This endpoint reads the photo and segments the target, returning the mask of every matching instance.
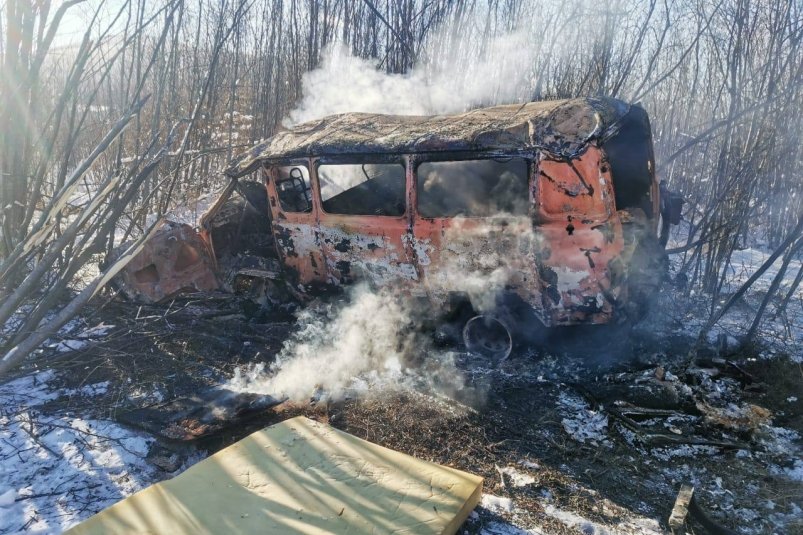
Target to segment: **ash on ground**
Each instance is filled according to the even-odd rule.
[[[803,465],[800,461],[803,426],[803,386],[801,364],[792,345],[766,344],[746,349],[731,343],[703,348],[690,360],[696,305],[669,290],[663,293],[650,320],[638,325],[627,339],[612,339],[604,330],[572,331],[549,348],[515,354],[496,368],[486,367],[456,346],[425,345],[461,373],[461,388],[442,389],[409,373],[403,382],[372,369],[356,377],[347,394],[333,399],[317,389],[304,401],[213,394],[241,369],[269,368],[298,329],[293,312],[260,310],[230,295],[189,295],[162,305],[139,305],[109,300],[73,323],[42,352],[37,370],[27,369],[0,388],[0,474],[0,533],[61,531],[148,484],[176,475],[184,468],[257,429],[301,413],[381,445],[484,476],[484,498],[462,530],[472,534],[563,533],[662,533],[681,483],[692,484],[699,502],[716,521],[741,533],[791,533],[803,530]],[[209,409],[211,400],[232,400],[228,407]]]

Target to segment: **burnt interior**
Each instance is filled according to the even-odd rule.
[[[266,189],[263,184],[255,181],[244,181],[240,180],[234,191],[211,221],[209,230],[214,248],[216,258],[220,261],[232,256],[245,255],[263,257],[275,257]]]
[[[607,156],[613,179],[616,205],[617,209],[634,208],[642,208],[649,218],[654,216],[649,196],[653,175],[651,171],[654,167],[651,132],[648,115],[642,107],[635,105],[621,118],[616,133],[604,141],[601,146]]]
[[[354,177],[361,182],[328,198],[322,190],[322,206],[325,212],[333,214],[389,216],[401,216],[406,212],[405,193],[406,187],[404,166],[397,164],[362,164],[360,165],[323,165],[318,168],[318,175],[323,187],[327,178],[326,170],[335,168],[344,169],[348,168],[363,176]]]
[[[289,212],[302,213],[310,213],[312,210],[312,201],[311,184],[308,170],[305,166],[299,165],[293,166],[276,167],[277,173],[276,186],[277,192],[282,209]],[[264,210],[268,210],[265,190],[260,184],[262,201],[254,200],[251,204],[256,207],[260,206],[260,202],[264,202],[265,206]]]
[[[481,159],[451,161],[423,162],[417,167],[416,174],[419,213],[424,217],[492,217],[500,214],[527,215],[529,207],[528,182],[528,164],[524,158],[509,158]]]

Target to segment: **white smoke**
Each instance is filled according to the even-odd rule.
[[[458,365],[455,352],[432,347],[432,332],[420,329],[427,319],[438,319],[440,304],[435,301],[428,304],[412,298],[395,286],[376,288],[362,282],[348,290],[343,303],[329,303],[321,308],[305,309],[299,314],[297,331],[288,339],[274,362],[268,366],[262,364],[246,369],[237,369],[227,388],[237,391],[267,394],[300,402],[318,397],[335,400],[373,390],[413,388],[449,395],[469,404],[483,403],[485,386],[472,385]],[[437,270],[431,271],[427,283],[430,291],[443,298],[453,291],[464,295],[477,313],[492,313],[503,290],[534,267],[521,265],[514,260],[518,251],[526,259],[536,240],[529,218],[501,215],[481,223],[458,218],[444,236],[452,254],[441,256]]]
[[[378,69],[378,62],[353,56],[345,45],[336,41],[324,51],[320,67],[303,75],[303,90],[301,102],[285,121],[285,127],[337,113],[356,112],[413,115],[428,115],[459,112],[480,106],[527,101],[532,94],[535,54],[531,32],[521,30],[492,39],[484,49],[484,55],[466,64],[456,48],[451,54],[423,54],[424,60],[407,74],[388,74]]]
[[[428,360],[424,366],[431,375],[425,383],[430,386],[451,392],[462,388],[462,378],[456,368],[451,353],[430,352],[429,344],[422,338],[414,323],[415,316],[410,301],[388,288],[373,291],[366,284],[359,284],[349,291],[345,304],[329,304],[320,309],[305,309],[298,317],[299,328],[285,344],[274,362],[268,367],[262,364],[246,369],[237,369],[227,388],[237,391],[267,393],[276,397],[285,397],[295,401],[304,401],[316,397],[339,399],[351,393],[359,393],[371,387],[417,386],[421,384],[418,372],[423,360]]]
[[[532,222],[529,218],[501,213],[494,217],[485,219],[480,224],[477,220],[458,217],[453,219],[451,226],[444,231],[443,243],[449,244],[440,251],[438,268],[429,273],[427,284],[431,291],[441,295],[456,292],[466,296],[477,314],[493,313],[498,305],[498,298],[507,287],[513,284],[521,284],[520,275],[527,274],[534,277],[535,264],[526,261],[534,252],[542,238],[533,231]]]

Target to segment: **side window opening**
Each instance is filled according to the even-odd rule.
[[[453,161],[423,162],[418,166],[416,176],[418,200],[418,212],[423,217],[489,217],[502,214],[515,215],[525,215],[529,213],[528,167],[526,159],[515,157],[509,158]]]
[[[604,141],[601,147],[605,153],[611,168],[616,208],[621,209],[638,207],[643,209],[649,217],[653,216],[650,194],[653,178],[652,169],[654,165],[652,151],[652,141],[650,124],[646,111],[638,105],[632,105],[630,110],[620,121],[620,125],[615,135]]]
[[[273,256],[274,250],[270,221],[271,216],[267,190],[264,183],[251,180],[238,179],[233,189],[218,210],[202,217],[200,226],[209,232],[216,260],[224,263],[230,258],[240,255]]]
[[[321,190],[322,209],[329,214],[388,216],[402,216],[405,212],[405,192],[406,188],[405,167],[400,163],[364,163],[360,164],[322,164],[317,169]]]
[[[312,202],[309,172],[306,166],[300,165],[293,166],[283,166],[277,167],[276,189],[282,209],[287,212],[308,213],[312,211]]]

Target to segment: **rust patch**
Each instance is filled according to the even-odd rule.
[[[220,287],[215,274],[212,259],[206,244],[190,225],[166,222],[144,246],[142,250],[115,279],[122,292],[131,299],[151,303],[158,302],[174,296],[183,291],[211,291]]]

